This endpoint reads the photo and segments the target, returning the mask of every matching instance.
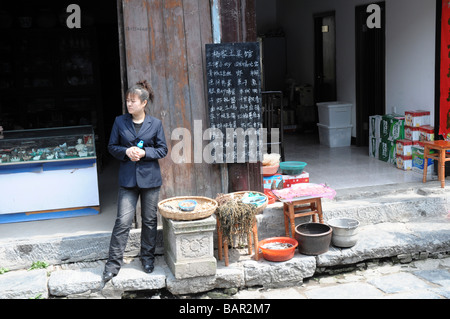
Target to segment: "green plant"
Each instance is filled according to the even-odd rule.
[[[48,267],[49,265],[48,263],[41,261],[37,261],[33,262],[31,266],[28,270],[29,272],[29,270],[40,269],[44,269]]]
[[[0,275],[5,273],[10,271],[9,270],[9,269],[2,267],[0,267]]]

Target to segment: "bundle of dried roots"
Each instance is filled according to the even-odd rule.
[[[251,230],[256,217],[256,209],[254,205],[246,204],[239,199],[229,199],[221,203],[215,213],[220,222],[220,230],[223,234],[223,238],[228,240],[229,243],[232,243],[232,236],[237,236],[240,244],[242,244],[243,240]]]

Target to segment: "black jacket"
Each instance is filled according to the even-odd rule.
[[[116,117],[112,130],[108,146],[109,152],[120,161],[119,178],[119,185],[125,187],[133,187],[148,188],[157,187],[162,185],[161,171],[159,166],[158,159],[164,158],[167,154],[168,150],[162,124],[160,120],[148,115],[145,118],[141,128],[137,135],[130,114],[126,114]],[[126,154],[126,149],[132,146],[136,146],[141,139],[144,143],[144,148],[146,155],[140,161],[136,162],[131,161]]]

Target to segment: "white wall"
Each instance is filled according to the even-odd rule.
[[[435,45],[436,3],[432,0],[388,0],[386,14],[386,107],[397,107],[397,112],[402,112],[413,109],[423,109],[431,111],[431,120],[434,121],[435,65]],[[405,7],[409,9],[406,15],[401,15]]]
[[[397,113],[402,113],[407,110],[422,109],[431,111],[431,120],[434,121],[435,28],[436,5],[434,0],[386,0],[386,112],[391,113],[396,108]],[[289,76],[294,77],[298,83],[314,84],[314,49],[313,14],[323,12],[335,10],[336,24],[337,99],[356,104],[355,83],[355,28],[354,24],[355,6],[372,3],[377,1],[356,0],[273,0],[277,3],[276,15],[278,24],[283,27],[286,34]],[[356,112],[353,106],[353,124],[356,120]],[[355,124],[352,136],[356,135]]]

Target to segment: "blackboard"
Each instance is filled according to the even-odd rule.
[[[257,162],[260,158],[260,142],[262,126],[260,47],[259,42],[206,44],[206,60],[207,82],[210,128],[212,129],[211,140],[215,142],[212,152],[215,163],[232,163]]]

